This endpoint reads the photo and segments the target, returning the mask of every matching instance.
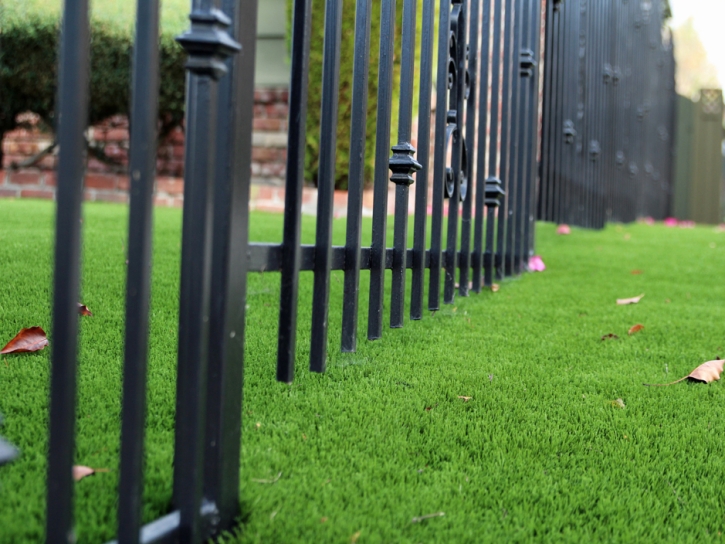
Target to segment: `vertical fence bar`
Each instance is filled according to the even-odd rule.
[[[214,166],[218,98],[216,81],[227,72],[224,59],[241,48],[225,31],[232,21],[218,10],[210,0],[195,0],[191,16],[191,29],[177,39],[190,54],[186,66],[190,73],[187,88],[184,203],[182,236],[181,275],[174,473],[174,501],[180,513],[179,542],[184,543],[198,543],[202,537],[200,513],[203,480],[210,309],[210,288]]]
[[[381,20],[378,80],[377,115],[374,186],[373,220],[372,231],[369,306],[368,321],[368,339],[373,340],[382,337],[382,319],[386,250],[389,158],[391,117],[394,49],[395,0],[382,0],[381,5]]]
[[[78,319],[77,304],[80,299],[81,219],[81,205],[83,190],[85,147],[84,131],[87,124],[90,38],[89,33],[89,5],[87,0],[66,0],[63,11],[57,104],[58,118],[58,140],[62,146],[59,152],[53,297],[53,332],[51,350],[50,412],[47,489],[46,542],[51,543],[67,543],[75,541],[73,525],[73,488],[72,471],[75,443],[77,352],[78,340]]]
[[[534,69],[530,84],[531,89],[530,94],[531,106],[528,112],[529,119],[528,140],[526,144],[528,159],[526,164],[525,179],[524,239],[525,243],[522,266],[528,266],[529,257],[534,255],[535,241],[536,217],[535,212],[538,195],[537,187],[539,136],[539,69]],[[532,4],[531,9],[532,14],[529,23],[529,34],[532,38],[531,47],[534,59],[541,59],[541,41],[540,36],[542,20],[541,3],[535,0]]]
[[[368,93],[368,78],[372,6],[372,0],[362,0],[356,4],[355,39],[353,74],[352,117],[351,124],[347,220],[345,255],[344,288],[341,348],[343,352],[352,352],[356,351],[357,335],[362,217],[362,203],[364,183],[364,172],[366,145],[366,128]]]
[[[289,383],[293,381],[296,345],[296,325],[298,309],[299,275],[301,263],[301,213],[302,191],[304,184],[304,164],[306,141],[306,128],[312,0],[294,0],[292,27],[291,72],[289,98],[289,125],[287,154],[283,235],[279,325],[278,338],[277,381]]]
[[[506,265],[510,270],[510,274],[519,274],[521,270],[521,244],[523,231],[524,209],[523,201],[524,183],[528,181],[524,177],[526,161],[529,155],[526,148],[528,123],[530,117],[529,108],[533,106],[529,94],[530,86],[528,78],[533,78],[533,70],[536,65],[533,56],[533,51],[529,46],[532,39],[529,29],[529,21],[532,1],[527,0],[518,0],[516,14],[515,28],[517,32],[515,60],[517,61],[517,68],[514,75],[514,89],[513,96],[515,100],[514,117],[512,124],[516,132],[512,139],[515,143],[513,149],[511,181],[511,194],[509,198],[512,205],[510,212],[510,220],[513,224],[507,232],[508,237],[507,248],[508,255]]]
[[[459,282],[459,296],[468,296],[471,267],[471,227],[474,192],[474,165],[476,157],[476,96],[478,73],[478,53],[479,35],[478,30],[480,15],[480,0],[471,0],[470,9],[469,35],[467,45],[467,53],[468,59],[465,94],[466,106],[465,146],[467,155],[466,190],[462,206],[461,229],[461,247],[459,267],[460,271]]]
[[[551,149],[554,127],[552,118],[553,70],[553,53],[554,31],[555,3],[546,1],[545,47],[544,78],[543,96],[542,151],[541,161],[539,167],[541,182],[540,196],[538,202],[538,218],[547,221],[551,221],[551,163]]]
[[[501,101],[502,118],[501,125],[501,139],[499,177],[501,181],[501,186],[505,194],[502,200],[497,219],[498,220],[495,263],[496,277],[502,279],[506,273],[504,266],[506,231],[511,227],[508,223],[509,209],[512,208],[510,200],[510,162],[511,130],[512,102],[511,97],[514,57],[513,31],[515,12],[515,0],[505,0],[504,23],[504,36],[502,48],[503,70]]]
[[[462,182],[465,178],[464,151],[465,147],[464,136],[464,96],[466,65],[465,50],[466,46],[465,1],[455,1],[453,5],[451,16],[451,36],[454,41],[449,50],[453,57],[453,84],[450,89],[448,117],[448,129],[452,130],[451,177],[447,180],[446,191],[449,198],[447,240],[445,267],[446,273],[444,287],[444,303],[451,304],[454,300],[454,286],[457,261],[459,203],[462,197]]]
[[[420,79],[418,119],[418,155],[421,166],[420,172],[416,177],[414,232],[410,318],[415,321],[422,318],[426,261],[426,242],[430,140],[431,92],[433,62],[434,16],[435,0],[423,0]]]
[[[472,290],[477,293],[481,291],[483,260],[483,241],[485,206],[486,163],[487,135],[489,116],[488,100],[489,92],[489,52],[490,36],[491,0],[483,0],[481,38],[480,71],[480,86],[478,104],[479,111],[477,147],[478,151],[476,173],[476,185],[475,196],[476,200],[474,230],[474,245],[472,261],[473,269]]]
[[[336,136],[337,130],[341,32],[342,24],[342,0],[327,0],[325,16],[325,33],[323,59],[323,76],[321,110],[320,145],[320,152],[318,178],[318,197],[315,254],[310,361],[310,370],[321,373],[325,370],[327,354],[327,339],[332,241],[332,222],[335,179]]]
[[[394,240],[391,297],[391,311],[390,324],[391,328],[399,328],[403,326],[404,312],[406,271],[409,186],[414,182],[412,174],[421,169],[421,165],[413,158],[415,150],[410,141],[411,137],[415,51],[416,0],[404,0],[403,14],[401,71],[398,144],[392,148],[394,154],[389,162],[389,167],[392,172],[391,181],[396,184],[394,228]]]
[[[124,359],[118,518],[118,544],[138,543],[142,509],[144,433],[145,425],[151,269],[153,189],[156,165],[159,71],[159,0],[139,1],[137,3],[136,32],[134,51],[130,125],[130,204],[128,242]]]
[[[216,506],[219,514],[214,533],[230,529],[239,513],[239,483],[242,405],[247,277],[247,255],[253,119],[257,1],[223,0],[222,7],[232,20],[232,37],[239,40],[242,46],[240,54],[226,61],[229,75],[219,83],[219,115],[217,131],[211,280],[212,284],[209,347],[209,372],[207,405],[204,497]]]
[[[446,161],[447,117],[448,103],[447,90],[449,89],[448,78],[450,58],[449,49],[451,5],[451,0],[440,0],[439,10],[440,14],[439,20],[437,85],[436,94],[437,99],[436,110],[433,185],[431,221],[430,269],[428,299],[428,309],[432,311],[438,310],[440,306],[440,278],[442,263],[442,243],[444,184],[446,175]]]
[[[491,81],[490,120],[488,162],[487,192],[494,191],[493,187],[498,186],[502,196],[501,181],[498,172],[498,159],[500,106],[500,91],[499,87],[501,62],[501,28],[503,16],[502,0],[494,0],[493,48],[492,52],[491,69],[492,76]],[[490,287],[493,281],[494,263],[494,239],[495,220],[493,215],[497,206],[487,205],[486,247],[483,261],[485,285]]]

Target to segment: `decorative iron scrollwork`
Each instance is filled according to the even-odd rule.
[[[185,49],[189,56],[185,66],[187,70],[198,75],[205,75],[217,80],[227,73],[225,59],[241,50],[241,45],[230,36],[226,29],[233,23],[222,11],[213,8],[207,11],[195,10],[190,15],[191,29],[176,38],[177,42]]]
[[[413,173],[419,171],[423,166],[412,157],[416,151],[415,147],[407,142],[392,146],[393,155],[389,160],[389,168],[393,173],[390,180],[396,184],[409,186],[414,182]]]
[[[589,149],[590,159],[594,161],[598,160],[601,150],[599,142],[595,140],[590,141]]]
[[[519,56],[520,77],[533,77],[534,73],[534,69],[537,65],[535,58],[534,52],[529,49],[522,49]]]
[[[569,120],[564,120],[564,127],[563,132],[564,136],[564,140],[566,144],[572,144],[574,141],[577,133],[574,127],[573,121]]]

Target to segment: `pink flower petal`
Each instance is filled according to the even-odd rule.
[[[677,226],[678,222],[676,218],[670,217],[669,217],[664,220],[664,225],[668,227],[672,227]]]
[[[530,271],[534,272],[538,272],[545,271],[546,267],[541,257],[539,256],[534,256],[529,259],[528,267]]]
[[[556,233],[560,235],[568,235],[572,232],[571,231],[570,227],[566,224],[562,224],[557,227]]]

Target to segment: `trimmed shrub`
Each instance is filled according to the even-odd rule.
[[[21,21],[11,21],[3,31],[0,39],[0,135],[16,127],[17,114],[29,111],[38,114],[47,126],[54,127],[54,107],[56,94],[59,24],[58,19],[34,17]],[[91,28],[91,59],[89,124],[95,124],[113,115],[128,114],[131,79],[132,37],[130,33],[116,28],[111,25],[93,20]],[[181,123],[184,116],[185,75],[184,66],[186,54],[170,35],[163,35],[160,40],[160,77],[159,118],[162,137]]]

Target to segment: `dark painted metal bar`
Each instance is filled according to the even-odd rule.
[[[485,196],[487,133],[489,117],[488,99],[489,95],[489,82],[490,76],[489,61],[491,0],[483,0],[482,17],[480,67],[480,85],[478,103],[479,118],[478,123],[478,138],[477,147],[478,151],[476,173],[476,186],[475,195],[476,199],[472,264],[473,271],[472,284],[472,290],[477,293],[481,291],[483,260],[483,241],[485,206]]]
[[[197,543],[203,537],[200,514],[204,468],[204,449],[209,338],[213,192],[216,142],[217,98],[216,79],[223,77],[227,70],[223,59],[240,50],[240,45],[225,32],[231,21],[208,0],[195,0],[191,16],[191,29],[177,39],[190,55],[186,65],[190,72],[187,87],[184,204],[182,234],[176,422],[174,465],[174,502],[180,513],[179,543]]]
[[[348,188],[347,228],[346,233],[346,264],[344,276],[344,296],[343,300],[341,348],[343,352],[355,352],[357,342],[357,335],[362,217],[362,202],[364,183],[364,169],[366,146],[366,122],[367,116],[369,60],[372,5],[372,0],[362,0],[356,4],[355,41],[353,73],[352,110]]]
[[[503,71],[501,101],[502,116],[501,125],[500,170],[501,187],[506,194],[502,200],[497,219],[497,232],[495,262],[495,271],[497,279],[502,279],[506,273],[504,266],[506,232],[510,227],[508,220],[510,206],[510,187],[511,133],[512,99],[511,95],[514,66],[514,61],[518,66],[518,60],[514,55],[513,28],[515,20],[515,0],[505,0],[504,17],[504,35],[502,47]]]
[[[416,0],[404,0],[403,11],[402,46],[401,64],[398,139],[398,144],[392,148],[394,154],[389,162],[389,167],[392,172],[391,181],[396,184],[394,227],[394,260],[392,272],[390,328],[399,328],[403,326],[404,314],[406,271],[409,187],[414,181],[412,174],[421,169],[421,165],[413,158],[415,150],[410,141],[411,135],[415,57]]]
[[[474,176],[475,172],[473,167],[476,157],[476,95],[478,75],[478,55],[480,6],[481,0],[471,0],[469,11],[470,15],[469,28],[469,34],[467,42],[467,53],[468,59],[465,95],[466,107],[465,141],[467,160],[467,171],[466,194],[463,200],[461,219],[461,258],[459,262],[459,296],[468,296],[471,265],[471,236],[474,190],[473,191]]]
[[[340,58],[340,47],[342,24],[342,0],[327,0],[325,16],[325,36],[323,48],[323,74],[321,110],[320,147],[318,178],[318,195],[316,223],[316,255],[314,275],[310,360],[310,370],[316,372],[324,372],[327,358],[327,340],[330,280],[330,260],[331,256],[333,201],[335,182],[335,160],[336,156]]]
[[[535,253],[536,205],[539,196],[538,165],[540,144],[539,135],[540,116],[539,105],[539,84],[540,70],[535,68],[530,82],[531,88],[530,94],[532,106],[529,110],[530,119],[529,124],[530,129],[526,132],[528,139],[526,146],[528,155],[527,168],[525,172],[524,227],[525,252],[522,257],[522,266],[527,268],[530,257]],[[534,1],[531,6],[532,14],[529,25],[529,31],[532,37],[531,47],[534,59],[541,59],[541,3]]]
[[[283,266],[283,255],[282,246],[251,242],[248,246],[246,254],[248,272],[279,272]],[[315,245],[301,245],[301,271],[314,271],[315,253]],[[332,246],[331,270],[346,270],[346,246]],[[361,247],[360,270],[371,270],[372,252],[370,247]],[[385,269],[392,270],[394,259],[394,248],[386,248],[383,265]],[[408,270],[413,268],[413,249],[409,248],[407,252],[406,263]],[[430,251],[424,255],[424,267],[430,267]],[[456,261],[460,260],[461,253],[457,252]]]
[[[242,403],[247,277],[246,259],[249,225],[249,197],[251,170],[257,6],[257,1],[223,0],[222,7],[233,21],[231,35],[240,41],[242,48],[239,55],[226,60],[228,75],[219,84],[219,116],[217,124],[211,283],[212,281],[209,344],[209,373],[207,403],[205,467],[203,497],[216,505],[218,512],[213,529],[215,534],[231,529],[240,513],[239,495]]]
[[[505,265],[507,273],[518,275],[521,271],[520,267],[521,259],[520,245],[522,237],[523,223],[523,205],[524,165],[528,156],[525,144],[529,116],[527,112],[530,102],[528,93],[529,87],[527,77],[533,77],[533,66],[528,63],[534,63],[533,52],[528,45],[531,39],[528,33],[528,20],[530,16],[530,2],[526,0],[517,0],[514,42],[516,46],[514,58],[517,64],[513,79],[512,94],[514,102],[511,121],[514,132],[512,136],[512,149],[509,199],[511,204],[509,208],[509,219],[510,227],[507,231],[506,254]]]
[[[433,185],[431,219],[431,242],[430,246],[431,262],[429,278],[428,309],[432,311],[438,310],[440,306],[440,287],[442,260],[442,241],[444,186],[446,175],[446,146],[448,127],[447,113],[448,109],[449,72],[450,58],[449,51],[451,0],[441,0],[439,7],[440,12],[439,23],[437,84],[436,95],[437,99],[435,129]]]
[[[283,238],[283,267],[281,275],[280,306],[278,337],[277,380],[282,382],[291,383],[293,379],[296,347],[296,326],[298,309],[299,275],[301,256],[300,244],[301,230],[301,213],[302,191],[304,184],[304,165],[306,142],[306,128],[312,0],[295,0],[292,21],[291,74],[289,96],[289,119],[285,195]]]
[[[130,125],[130,204],[128,242],[123,386],[118,517],[118,539],[121,544],[137,543],[141,524],[143,484],[143,461],[146,402],[151,266],[153,194],[156,166],[159,73],[159,0],[137,1],[136,30],[134,49]]]
[[[395,0],[382,0],[381,7],[380,51],[378,77],[377,118],[376,137],[372,239],[371,249],[372,255],[368,320],[368,339],[373,340],[382,337],[382,320],[385,268],[384,259],[387,242],[387,212],[389,163],[390,133],[392,102],[393,66],[394,48]]]
[[[543,96],[542,129],[542,151],[541,162],[539,166],[541,182],[540,197],[537,204],[538,218],[547,221],[551,221],[551,165],[553,134],[554,129],[552,115],[553,73],[553,54],[554,32],[555,2],[546,1],[545,47],[544,77]]]
[[[139,544],[176,544],[179,538],[181,517],[178,509],[143,526],[137,534],[135,542]],[[212,536],[212,528],[216,526],[218,515],[216,505],[208,501],[204,500],[201,505],[200,516],[203,525],[202,529],[203,541]],[[119,544],[119,540],[108,541],[108,544]]]
[[[83,191],[85,148],[84,131],[87,127],[90,35],[89,30],[89,5],[87,0],[67,0],[64,4],[60,42],[59,77],[57,103],[58,120],[57,135],[61,146],[58,163],[55,252],[54,268],[50,392],[50,413],[47,480],[46,543],[66,543],[75,541],[73,523],[73,486],[72,473],[75,445],[77,353],[78,339],[78,319],[77,304],[80,299],[81,233],[81,206]]]
[[[423,10],[422,17],[420,83],[418,118],[418,156],[421,166],[420,172],[416,177],[413,257],[410,317],[413,320],[421,319],[423,306],[425,271],[424,261],[426,252],[428,192],[430,145],[430,129],[432,78],[433,62],[434,16],[435,0],[423,0]]]
[[[464,120],[464,101],[466,62],[466,5],[465,0],[459,3],[454,2],[451,15],[451,35],[455,40],[452,49],[454,64],[453,84],[449,94],[448,128],[455,126],[452,135],[451,173],[452,179],[448,179],[446,191],[449,197],[446,260],[444,288],[444,303],[449,304],[453,303],[455,290],[455,275],[458,265],[455,258],[457,253],[459,205],[463,196],[461,192],[464,188],[462,184],[466,176],[466,167],[464,163],[464,154],[465,144],[463,140]]]
[[[492,191],[492,185],[497,184],[500,190],[501,184],[498,165],[499,151],[500,91],[499,87],[501,76],[500,72],[501,66],[501,29],[504,13],[502,7],[502,0],[494,0],[494,15],[492,57],[491,64],[491,95],[489,140],[488,163],[487,192]],[[496,223],[492,215],[498,206],[487,205],[487,216],[486,245],[483,262],[484,274],[484,282],[485,286],[491,286],[494,270],[494,231]]]

